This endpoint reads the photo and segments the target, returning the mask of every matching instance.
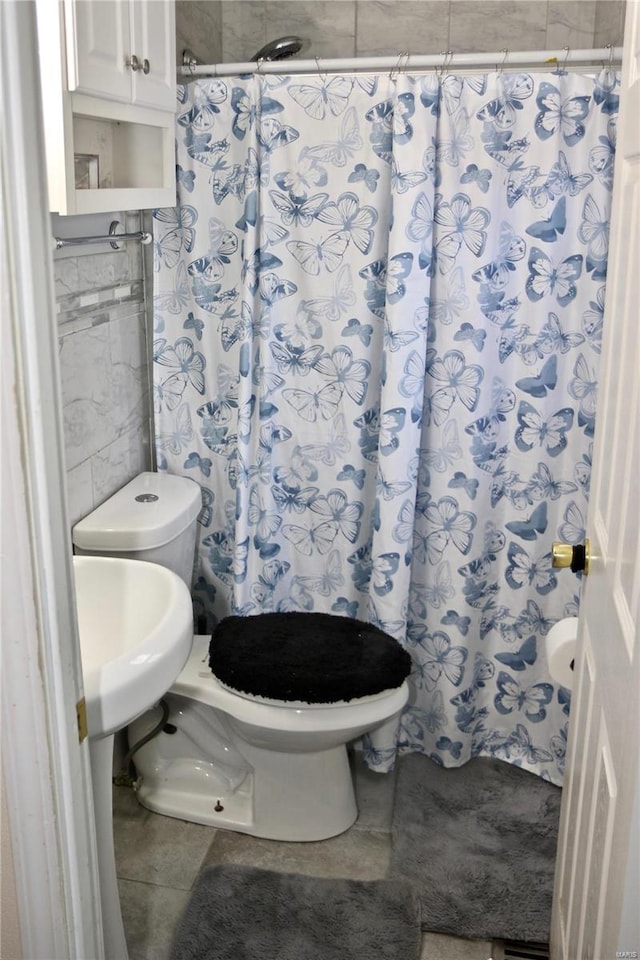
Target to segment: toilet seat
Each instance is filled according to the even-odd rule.
[[[376,722],[383,701],[391,712],[402,709],[407,699],[407,686],[405,681],[398,687],[388,689],[377,694],[344,702],[319,704],[297,703],[290,701],[268,701],[244,696],[225,687],[212,673],[208,665],[210,636],[196,635],[193,640],[192,650],[184,668],[171,688],[171,692],[212,706],[245,723],[253,723],[272,730],[292,731],[341,729],[354,723],[354,714],[358,714],[358,721],[362,723]]]
[[[332,703],[348,703],[361,700],[401,686],[411,671],[411,658],[396,639],[372,624],[352,618],[325,613],[292,611],[263,613],[251,616],[230,616],[223,619],[214,630],[211,638],[209,664],[214,675],[225,688],[236,694],[259,702],[325,706]]]
[[[387,695],[397,688],[391,687],[379,693],[353,699],[333,701],[329,703],[316,703],[310,704],[306,701],[298,700],[280,700],[242,692],[226,685],[216,676],[217,683],[231,694],[256,703],[286,708],[309,709],[309,708],[322,710],[348,706],[354,704],[378,701],[382,697]]]

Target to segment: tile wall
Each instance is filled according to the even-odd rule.
[[[594,31],[594,47],[608,44],[613,36],[615,44],[622,45],[624,36],[624,28],[626,9],[626,3],[615,0],[598,0],[596,7],[596,13]]]
[[[188,48],[200,62],[207,63],[221,62],[222,56],[222,0],[176,0],[176,61],[179,66],[182,62],[183,51]],[[242,4],[233,2],[233,6],[242,6]]]
[[[430,54],[449,49],[457,51],[481,51],[539,49],[585,48],[622,40],[624,0],[463,0],[304,0],[219,0],[208,4],[204,2],[178,4],[179,31],[186,36],[198,17],[192,15],[189,24],[184,19],[187,10],[215,8],[221,20],[221,59],[228,62],[249,60],[267,40],[293,33],[311,41],[306,57],[380,56],[403,52]],[[209,56],[202,56],[204,62],[213,62]]]
[[[74,523],[139,472],[149,468],[149,398],[147,354],[145,331],[143,262],[141,244],[127,243],[118,251],[88,246],[66,248],[54,254],[54,265],[67,477],[67,491],[70,522]],[[74,235],[84,235],[107,232],[108,227],[91,228],[88,218],[73,218]],[[119,216],[127,231],[140,230],[140,213]],[[61,218],[54,218],[53,233],[60,232]],[[68,236],[70,226],[65,223]]]

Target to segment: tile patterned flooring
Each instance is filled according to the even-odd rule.
[[[384,877],[388,867],[391,844],[390,832],[394,790],[394,775],[379,775],[368,770],[356,754],[354,767],[359,816],[355,824],[340,836],[322,842],[292,843],[266,840],[230,831],[203,826],[151,813],[139,805],[131,789],[114,786],[114,835],[119,886],[130,960],[168,960],[173,932],[201,869],[212,864],[248,864],[268,869],[300,873],[320,877],[348,877],[354,879],[376,879]],[[471,941],[427,932],[423,935],[421,960],[489,960],[497,955],[488,941]]]

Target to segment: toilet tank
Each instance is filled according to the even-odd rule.
[[[194,562],[197,517],[201,507],[201,491],[199,485],[191,479],[162,473],[145,472],[137,476],[74,526],[72,536],[76,554],[114,556],[155,562],[172,570],[179,575],[190,589]]]

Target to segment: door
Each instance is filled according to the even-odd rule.
[[[133,73],[133,104],[160,109],[173,113],[176,108],[175,22],[175,5],[173,0],[132,0],[133,43],[134,51],[143,68]],[[148,64],[148,73],[144,72]]]
[[[633,804],[637,786],[640,731],[640,644],[638,637],[640,582],[640,417],[638,304],[640,289],[640,2],[633,0],[628,5],[617,150],[601,381],[588,524],[592,558],[590,571],[583,586],[574,689],[556,871],[551,947],[553,960],[612,960],[616,957],[637,957],[640,952],[640,927],[638,919],[637,863],[640,851],[636,849],[638,806]]]
[[[130,103],[132,69],[128,64],[132,53],[131,42],[129,0],[66,0],[65,9],[68,89],[84,94],[108,98]]]

